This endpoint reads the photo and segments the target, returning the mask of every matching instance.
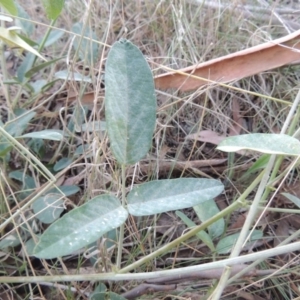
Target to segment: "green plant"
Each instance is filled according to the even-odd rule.
[[[98,239],[104,234],[115,228],[120,227],[117,267],[121,267],[122,242],[124,237],[124,225],[129,213],[135,216],[146,216],[161,213],[167,211],[190,207],[212,199],[222,192],[223,186],[219,181],[212,179],[185,178],[164,180],[157,180],[134,186],[126,197],[126,167],[137,162],[145,156],[151,146],[156,117],[156,103],[153,79],[150,69],[142,54],[137,47],[126,40],[121,40],[113,45],[107,58],[105,78],[106,90],[105,104],[106,116],[106,126],[110,142],[111,149],[122,170],[122,201],[112,195],[105,194],[96,197],[65,215],[50,226],[40,238],[38,243],[33,252],[34,255],[40,258],[52,258],[69,254],[76,250],[86,246]]]
[[[208,172],[189,167],[179,176],[201,176],[214,173],[213,178],[229,174],[227,178],[225,176],[226,192],[219,197],[224,199],[226,195],[229,206],[220,212],[213,198],[198,204],[191,204],[195,212],[196,219],[188,218],[185,212],[177,210],[176,214],[191,230],[176,239],[162,246],[160,241],[157,245],[158,236],[150,240],[152,232],[149,227],[146,236],[137,237],[138,243],[132,248],[125,247],[127,252],[122,251],[123,225],[131,211],[135,214],[140,201],[134,202],[136,197],[130,197],[134,191],[140,194],[140,190],[146,194],[144,199],[148,199],[148,194],[152,195],[153,189],[158,181],[151,181],[140,185],[141,189],[137,189],[138,185],[126,195],[129,189],[129,179],[124,174],[131,174],[132,166],[142,158],[130,162],[131,155],[140,145],[132,149],[124,146],[127,150],[121,153],[115,144],[107,150],[106,145],[106,128],[109,132],[110,125],[107,127],[105,122],[101,121],[102,117],[84,107],[84,103],[79,101],[75,107],[65,105],[55,117],[59,117],[59,128],[64,130],[49,130],[53,123],[46,118],[41,117],[39,108],[55,102],[58,97],[53,99],[57,92],[49,96],[41,94],[55,82],[63,79],[62,88],[68,80],[72,86],[79,90],[79,99],[84,95],[86,87],[96,89],[95,96],[98,91],[98,83],[103,80],[101,73],[97,74],[89,70],[100,70],[97,59],[100,47],[99,37],[109,44],[119,38],[118,27],[113,17],[122,13],[125,17],[122,30],[126,28],[129,39],[143,48],[151,58],[154,63],[160,62],[162,67],[176,64],[176,69],[184,66],[230,53],[250,42],[249,37],[245,34],[238,36],[239,30],[226,23],[231,17],[233,10],[228,14],[228,10],[224,11],[219,15],[211,11],[215,18],[210,18],[211,26],[207,26],[206,18],[199,20],[194,16],[205,12],[198,5],[196,15],[194,7],[180,1],[171,6],[171,14],[169,6],[161,2],[159,7],[154,6],[155,14],[152,10],[152,2],[145,1],[137,7],[130,1],[120,8],[116,3],[106,11],[109,12],[109,22],[103,14],[99,18],[98,12],[103,13],[107,9],[97,9],[100,2],[90,1],[82,22],[73,19],[69,24],[71,28],[69,32],[64,29],[54,28],[46,25],[50,32],[44,47],[45,52],[55,55],[60,48],[60,38],[65,32],[73,38],[67,56],[65,52],[45,63],[39,58],[35,59],[33,55],[27,55],[19,60],[23,62],[17,69],[17,74],[4,80],[3,84],[7,97],[8,117],[4,117],[0,128],[1,150],[1,174],[1,188],[5,191],[1,195],[1,208],[5,214],[1,216],[4,221],[0,226],[3,233],[0,243],[1,250],[11,257],[16,257],[14,253],[14,246],[24,243],[30,236],[34,239],[27,241],[25,255],[34,253],[35,244],[39,238],[35,233],[40,232],[41,226],[37,232],[35,222],[50,224],[56,221],[66,204],[68,210],[73,208],[74,204],[62,198],[79,189],[75,186],[66,192],[65,186],[54,187],[63,179],[71,179],[81,167],[86,174],[83,178],[84,182],[83,195],[74,198],[78,207],[83,202],[88,201],[89,206],[81,206],[72,210],[74,214],[70,213],[66,216],[72,216],[80,221],[83,213],[89,214],[96,204],[101,201],[103,205],[107,204],[104,210],[99,204],[99,215],[95,210],[95,217],[92,228],[95,234],[90,238],[88,234],[86,240],[79,240],[81,247],[91,240],[97,240],[100,235],[105,232],[100,249],[108,248],[108,242],[115,246],[114,240],[119,240],[118,251],[116,262],[117,267],[113,267],[111,272],[107,271],[103,273],[70,275],[49,276],[50,272],[45,276],[39,276],[34,268],[26,268],[26,277],[16,276],[3,276],[0,282],[32,282],[44,284],[48,281],[56,282],[63,281],[92,281],[143,280],[151,278],[169,276],[184,276],[193,271],[199,272],[217,268],[221,271],[225,270],[219,284],[215,284],[209,291],[215,290],[214,299],[220,298],[223,288],[234,282],[240,275],[235,275],[228,280],[231,266],[236,266],[241,263],[256,261],[256,263],[269,257],[299,249],[299,243],[289,243],[293,239],[297,239],[300,232],[295,232],[284,241],[285,245],[281,245],[265,251],[260,251],[264,246],[258,246],[255,253],[240,255],[244,245],[249,241],[258,239],[262,241],[266,237],[261,230],[260,223],[253,217],[266,210],[273,212],[300,213],[297,209],[284,209],[280,207],[267,207],[278,190],[284,179],[294,180],[293,176],[289,175],[290,171],[298,165],[297,158],[299,147],[297,140],[283,135],[244,135],[228,139],[219,145],[219,150],[228,151],[239,151],[238,155],[230,155],[230,161],[227,165],[232,169],[232,173],[226,171],[222,173],[211,168]],[[288,69],[283,77],[277,75],[283,70],[277,70],[268,74],[260,74],[260,79],[254,78],[248,78],[228,86],[224,85],[209,86],[206,90],[197,91],[195,95],[204,92],[207,96],[205,103],[200,108],[198,100],[194,101],[194,96],[189,94],[183,95],[174,94],[168,91],[169,97],[163,105],[159,100],[157,129],[155,136],[155,143],[151,143],[153,128],[146,140],[143,157],[147,152],[149,147],[153,146],[153,150],[149,156],[142,160],[139,166],[143,167],[146,162],[150,165],[153,161],[152,157],[156,156],[157,166],[157,174],[148,172],[148,178],[161,173],[163,159],[171,158],[158,151],[168,142],[169,136],[164,135],[170,127],[175,129],[175,137],[182,137],[179,128],[184,120],[197,130],[201,130],[205,127],[213,129],[226,127],[230,126],[231,118],[231,112],[230,105],[233,103],[229,96],[238,92],[237,96],[243,104],[242,110],[247,111],[247,117],[251,118],[252,128],[243,128],[253,132],[270,132],[276,128],[281,128],[285,117],[284,113],[277,114],[279,108],[281,113],[286,111],[288,100],[293,97],[295,80],[290,81],[294,71]],[[209,250],[205,254],[205,258],[213,261],[205,264],[197,264],[197,258],[192,262],[193,266],[181,269],[177,263],[174,269],[151,272],[152,264],[158,262],[157,256],[163,255],[162,259],[172,251],[179,249],[179,251],[186,245],[193,247],[195,238],[199,239],[208,246]],[[25,33],[34,30],[34,16],[30,21],[28,16],[18,8],[18,12],[13,14],[20,23],[15,25],[25,28],[20,37],[38,53],[41,40],[33,40],[31,34]],[[226,227],[232,225],[235,216],[241,212],[234,211],[242,205],[247,215],[246,221],[240,233],[229,234]],[[200,153],[201,160],[211,156],[201,150],[203,145],[194,143],[193,149],[188,149],[192,155],[183,162],[179,160],[184,160],[177,148],[174,164],[179,163],[192,165],[195,152]],[[110,167],[108,174],[115,177],[107,184],[99,187],[98,183],[103,171],[92,173],[103,162]],[[101,283],[90,296],[94,299],[102,299],[109,297],[121,297],[108,291]],[[264,153],[241,177],[237,176],[240,164],[257,158],[257,153],[253,153],[255,150]],[[290,109],[293,116],[293,121],[287,117],[286,124],[290,125],[288,135],[293,135],[299,118],[299,109],[295,115],[295,106]],[[127,144],[127,140],[123,138],[127,133],[125,129],[125,133],[119,132],[112,138],[113,133],[109,134],[111,145],[113,140],[121,141],[122,145]],[[288,168],[278,168],[286,155],[297,157]],[[58,148],[52,157],[50,162],[44,159],[45,152],[54,145]],[[83,75],[74,71],[73,67],[78,63],[88,67]],[[125,19],[133,15],[139,15],[134,24],[139,24],[138,30],[132,30],[131,20]],[[242,21],[241,27],[251,34],[257,29]],[[131,238],[130,234],[137,229],[131,227],[131,222],[126,223],[126,238]],[[72,246],[78,235],[74,234],[69,241],[72,245],[66,243],[66,251],[72,252]],[[140,207],[154,207],[157,197],[153,197]],[[22,158],[18,160],[17,170],[11,170],[11,163],[16,155]],[[142,230],[144,226],[140,226],[145,220],[150,218],[137,217],[138,232]],[[252,102],[252,98],[247,96],[254,91],[261,99],[257,102]],[[9,94],[9,90],[11,86],[19,88],[17,96]],[[289,194],[285,194],[294,204],[299,205],[299,200]],[[66,68],[60,60],[64,54],[69,62]],[[175,28],[175,32],[172,27],[173,23],[165,16],[173,14]],[[176,179],[173,181],[169,180],[167,187],[178,184],[180,180]],[[119,212],[123,218],[123,223],[113,217]],[[148,29],[147,25],[154,26],[155,31],[144,34]],[[285,99],[274,106],[272,100],[276,98]],[[120,71],[115,67],[109,69],[118,74],[113,78],[118,78]],[[183,208],[180,206],[174,206],[170,204],[166,210]],[[100,66],[106,56],[106,52],[102,50]],[[135,251],[149,246],[146,250],[149,254]],[[130,257],[127,261],[127,256],[140,258],[130,263]],[[46,48],[52,41],[59,41],[50,48]],[[50,76],[45,76],[44,69],[50,70]],[[111,149],[119,164],[116,164],[111,154]],[[246,272],[249,267],[244,264],[242,273]],[[263,267],[262,263],[259,268],[268,268],[268,260]],[[140,39],[139,33],[143,34],[148,39]],[[57,1],[43,1],[43,3],[53,4]],[[272,92],[267,88],[270,78]],[[112,108],[112,117],[116,113],[114,104]],[[97,242],[87,245],[89,249],[97,244]],[[20,97],[21,92],[26,94],[25,103],[24,98]],[[80,255],[79,260],[81,264],[85,256]],[[13,1],[0,1],[2,3],[11,4]],[[145,17],[144,12],[149,10],[150,15]],[[240,154],[250,150],[246,157]],[[153,229],[157,227],[155,215]],[[83,10],[76,5],[77,13]],[[74,224],[79,228],[84,222]],[[226,28],[226,31],[219,32],[219,28]],[[157,60],[157,54],[165,59]],[[235,192],[231,193],[231,184],[233,185]],[[126,203],[123,207],[120,203],[122,199]],[[123,194],[119,193],[122,182]],[[273,287],[277,286],[276,280],[272,282]],[[132,136],[136,142],[136,131]],[[86,140],[78,136],[89,136]],[[203,224],[195,225],[199,219]],[[20,275],[24,275],[24,269],[20,270]],[[224,154],[217,151],[217,155],[223,156]],[[188,178],[195,182],[200,179]],[[133,13],[128,14],[128,10],[133,9]],[[183,142],[183,148],[187,146],[187,142]],[[106,194],[94,198],[99,193]],[[69,291],[68,299],[73,299],[71,295]],[[108,221],[103,228],[103,224],[95,225]],[[148,268],[147,272],[142,273],[144,268]],[[148,43],[149,40],[154,41],[153,45]],[[67,1],[73,5],[76,1]],[[128,106],[132,103],[127,103],[122,109]],[[118,121],[123,118],[118,114]],[[190,132],[185,126],[186,134]],[[31,215],[24,214],[29,211],[29,207]],[[157,209],[154,213],[164,211]],[[137,72],[136,63],[133,69]],[[27,256],[28,265],[30,265],[30,260]],[[67,39],[64,34],[63,43]],[[220,93],[216,97],[215,90]],[[196,123],[193,118],[197,114]],[[135,115],[127,119],[135,119]],[[269,230],[267,238],[271,238]],[[69,268],[69,260],[65,265]],[[166,183],[168,180],[158,180]],[[23,217],[23,223],[18,222]],[[172,29],[176,34],[171,35]],[[110,223],[108,217],[114,221]],[[108,231],[112,227],[119,227]],[[93,146],[93,155],[90,151]],[[167,120],[160,118],[166,116]],[[291,160],[290,156],[285,162]],[[178,101],[173,101],[176,96]],[[178,125],[173,126],[178,120]],[[256,194],[254,201],[251,199]],[[239,278],[238,284],[243,279]],[[260,293],[258,288],[255,293]],[[54,141],[50,143],[46,139]],[[83,207],[87,210],[79,210]],[[60,220],[51,226],[55,226]],[[60,262],[59,259],[52,262]],[[227,254],[231,257],[226,259]],[[160,47],[158,51],[156,44]],[[80,204],[76,202],[79,198]],[[117,100],[115,105],[119,105]],[[139,212],[144,215],[144,211]],[[56,288],[61,288],[56,284]],[[110,190],[109,194],[105,193]],[[59,72],[55,71],[59,68]]]

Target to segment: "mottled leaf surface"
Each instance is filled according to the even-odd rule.
[[[194,206],[205,201],[211,200],[223,191],[223,186],[221,182],[217,180],[211,179],[183,178],[178,179],[158,180],[145,183],[134,187],[127,197],[128,205],[128,209],[131,214],[136,216],[151,215],[168,211],[181,209]]]
[[[151,145],[154,129],[156,117],[156,103],[154,83],[151,71],[143,55],[139,49],[127,40],[122,39],[121,41],[117,42],[112,46],[107,59],[105,71],[105,102],[106,124],[111,148],[114,155],[120,164],[134,164],[144,157],[148,152]]]
[[[94,198],[85,204],[72,210],[54,223],[44,232],[34,250],[34,256],[47,259],[53,258],[70,254],[77,250],[86,246],[92,243],[98,239],[104,234],[113,229],[118,227],[126,221],[128,215],[127,211],[121,206],[120,202],[116,197],[109,195],[102,195]]]

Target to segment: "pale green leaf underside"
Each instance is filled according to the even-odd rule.
[[[296,139],[292,137],[287,135],[275,134],[270,134],[256,133],[254,134],[248,134],[229,137],[222,141],[217,148],[222,151],[229,152],[235,152],[241,150],[252,150],[264,153],[271,154],[296,155],[297,157],[300,153],[300,142]]]
[[[204,230],[202,230],[198,232],[197,231],[196,235],[201,241],[207,245],[212,252],[216,251],[212,240],[208,233]],[[176,215],[184,222],[186,226],[191,229],[197,226],[196,225],[196,224],[186,216],[183,212],[179,211],[176,211]]]
[[[211,199],[220,194],[223,190],[223,186],[221,182],[213,179],[182,178],[181,178],[177,179],[158,180],[145,183],[135,187],[132,190],[128,195],[127,199],[128,203],[128,209],[131,214],[137,216],[142,216],[151,215],[168,211],[181,209],[194,206],[198,204]]]
[[[47,259],[53,258],[70,254],[75,251],[92,243],[99,239],[102,235],[124,223],[128,215],[127,211],[121,206],[120,202],[116,197],[109,195],[102,195],[94,198],[85,204],[72,210],[54,223],[44,232],[34,250],[34,256]]]
[[[289,193],[282,193],[283,197],[284,196],[300,208],[300,199],[294,195],[293,195]]]
[[[63,131],[59,130],[53,130],[49,129],[47,130],[32,132],[22,135],[21,138],[35,138],[51,140],[59,141],[63,139],[64,135]]]
[[[105,99],[106,125],[111,145],[112,152],[120,164],[131,164],[135,163],[144,157],[147,153],[151,145],[153,132],[155,127],[156,107],[155,91],[153,77],[150,69],[140,50],[130,42],[125,40],[121,40],[113,45],[109,53],[106,64],[105,73]]]
[[[61,213],[63,212],[64,208],[63,204],[64,202],[62,195],[53,193],[54,194],[48,194],[44,196],[37,198],[35,202],[32,204],[32,208],[35,215],[40,221],[46,224],[49,224],[53,222],[57,219],[58,219]]]
[[[218,213],[219,213],[219,209],[217,205],[213,199],[204,202],[197,205],[193,207],[198,217],[201,222],[204,222],[208,220]],[[211,238],[213,239],[222,235],[225,229],[225,222],[223,218],[221,218],[212,224],[208,226],[208,231]]]
[[[240,232],[233,234],[225,237],[219,241],[216,247],[216,252],[219,254],[226,254],[230,252],[236,243],[237,240],[240,234]],[[249,239],[248,238],[248,242],[253,242],[253,241],[261,239],[263,236],[263,235],[262,231],[258,230],[253,230]]]

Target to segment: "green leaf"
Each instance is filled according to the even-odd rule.
[[[128,215],[127,211],[121,206],[120,202],[117,198],[110,195],[102,195],[94,198],[80,207],[74,209],[68,213],[51,225],[47,229],[41,237],[37,245],[34,250],[34,255],[39,258],[49,259],[70,254],[77,250],[86,246],[99,239],[102,235],[111,230],[118,227],[126,221]]]
[[[80,128],[87,118],[86,119],[89,110],[88,109],[88,108],[84,106],[80,106],[76,105],[69,121],[67,127],[70,132],[72,132],[76,131],[76,128]]]
[[[5,158],[8,153],[9,153],[12,148],[12,144],[10,142],[3,138],[1,138],[0,141],[0,156],[1,158]]]
[[[18,36],[14,30],[10,30],[9,28],[0,27],[0,38],[11,47],[17,47],[25,50],[39,57],[43,60],[46,61],[46,59],[42,56],[33,48],[22,39]]]
[[[19,197],[19,198],[23,199],[30,195],[32,191],[36,188],[36,185],[34,179],[30,176],[19,170],[17,170],[9,173],[9,178],[11,178],[19,181],[22,182],[22,186],[20,191],[18,195]]]
[[[58,160],[55,164],[53,168],[54,171],[56,172],[61,170],[67,167],[71,164],[73,160],[69,158],[65,157],[61,158],[59,161]]]
[[[58,186],[57,188],[53,188],[49,190],[46,194],[51,193],[62,193],[66,196],[69,196],[75,194],[80,191],[80,188],[78,186],[72,185],[65,185],[63,186]]]
[[[270,155],[269,154],[265,154],[261,156],[260,156],[253,164],[250,168],[246,170],[246,171],[239,179],[239,181],[247,181],[247,180],[249,176],[257,171],[265,168],[267,164],[270,159]]]
[[[18,138],[35,138],[51,140],[59,141],[63,140],[64,136],[64,132],[61,130],[48,129],[46,130],[45,130],[33,132],[28,133],[21,136]]]
[[[31,22],[30,17],[27,13],[22,6],[17,3],[18,17],[19,17],[23,19],[16,18],[15,22],[17,26],[21,27],[23,32],[28,36],[26,37],[33,36],[34,30],[34,24]],[[27,42],[26,39],[25,41]]]
[[[235,152],[241,150],[251,150],[258,151],[263,153],[272,154],[293,155],[298,156],[300,153],[300,143],[297,139],[287,135],[279,134],[271,134],[256,133],[250,134],[240,135],[229,137],[222,141],[217,148],[222,151],[229,152]]]
[[[230,252],[234,246],[240,234],[241,233],[238,233],[227,236],[220,240],[216,247],[216,250],[218,254],[226,254]],[[262,231],[258,230],[254,230],[251,235],[249,239],[248,240],[248,245],[250,241],[251,242],[261,239],[263,236],[263,235]]]
[[[193,207],[199,219],[203,222],[204,222],[211,218],[218,213],[219,213],[219,209],[217,205],[213,199],[204,202],[197,205]],[[212,224],[208,226],[208,231],[211,238],[213,239],[222,235],[224,231],[225,227],[225,223],[223,218],[218,220]]]
[[[52,20],[56,20],[59,16],[64,6],[64,0],[42,0],[42,2],[46,11],[47,17]]]
[[[33,252],[38,240],[39,240],[40,236],[40,234],[36,234],[35,236],[34,234],[34,238],[30,238],[27,242],[26,240],[25,246],[26,252],[29,256],[33,256]]]
[[[201,241],[207,245],[212,252],[216,251],[215,250],[215,248],[213,242],[211,238],[207,233],[207,232],[203,230],[196,233],[196,235]],[[176,211],[176,215],[189,227],[187,228],[191,228],[196,227],[196,224],[191,220],[183,213],[180,211]]]
[[[17,15],[18,11],[14,1],[12,0],[0,0],[0,6],[1,6],[9,13],[15,16]]]
[[[114,44],[111,49],[108,56],[105,69],[105,103],[106,125],[111,145],[112,152],[120,164],[133,164],[137,162],[145,156],[151,147],[152,139],[156,118],[156,103],[153,77],[150,69],[143,55],[139,49],[127,40],[122,40]]]
[[[86,27],[84,32],[82,32],[82,29],[84,25],[81,23],[75,23],[72,27],[72,32],[73,32],[81,36],[81,35],[86,38],[84,38],[78,37],[80,36],[75,37],[73,44],[73,48],[78,52],[80,59],[86,63],[87,64],[95,64],[98,59],[99,54],[98,56],[99,45],[95,42],[91,40],[93,40],[97,41],[98,39],[97,35],[88,27]]]
[[[0,250],[5,249],[9,247],[15,247],[21,244],[21,242],[17,233],[13,233],[8,235],[3,238],[1,238],[0,243]]]
[[[29,70],[25,73],[25,77],[29,78],[31,77],[38,72],[43,69],[49,66],[62,59],[64,57],[60,57],[55,59],[54,59],[50,61],[45,62],[35,66]]]
[[[281,193],[281,194],[291,201],[293,203],[300,208],[300,199],[294,195],[293,195],[289,193]]]
[[[183,178],[178,179],[158,180],[145,183],[134,187],[127,197],[128,205],[128,209],[131,214],[135,216],[142,216],[151,215],[168,211],[181,209],[191,207],[215,197],[223,191],[223,184],[217,180],[211,179]]]
[[[47,39],[45,44],[44,45],[45,48],[51,46],[51,45],[56,43],[58,40],[62,38],[65,33],[63,30],[52,30],[49,35]],[[42,42],[42,41],[43,40],[39,41]]]
[[[85,154],[85,157],[91,157],[90,154],[87,156],[86,156],[88,151],[90,147],[90,145],[89,144],[85,144],[83,145],[79,145],[76,149],[75,154],[74,152],[74,157],[77,157],[83,154]]]
[[[91,83],[92,81],[90,77],[82,75],[82,74],[74,72],[70,73],[71,72],[67,70],[63,70],[55,73],[54,76],[55,78],[67,80],[74,81],[84,82]]]
[[[21,135],[26,128],[28,127],[29,123],[36,114],[35,112],[31,111],[27,111],[23,109],[19,109],[14,111],[16,118],[6,123],[4,127],[7,132],[14,137]]]
[[[92,300],[125,300],[127,299],[122,296],[112,292],[96,292],[96,291],[91,294],[89,299]]]
[[[17,77],[20,82],[22,82],[24,81],[26,72],[30,70],[31,69],[33,65],[35,60],[35,56],[31,53],[29,53],[25,58],[19,67],[18,66],[17,73]]]
[[[57,219],[58,219],[64,209],[64,201],[61,194],[47,194],[47,195],[37,198],[37,200],[32,204],[32,208],[34,212],[37,219],[46,224],[48,224],[52,223]]]
[[[33,47],[38,46],[38,43],[21,34],[18,33],[18,36],[21,38],[27,43],[31,46]]]

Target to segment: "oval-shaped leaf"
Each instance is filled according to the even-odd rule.
[[[241,150],[252,150],[264,153],[271,154],[296,155],[297,157],[300,153],[300,143],[297,139],[287,135],[279,134],[271,134],[256,133],[250,134],[240,135],[229,137],[222,141],[217,148],[222,151],[229,152],[235,152]]]
[[[213,179],[182,178],[177,179],[158,180],[145,183],[134,187],[127,197],[128,205],[128,209],[131,214],[137,216],[142,216],[151,215],[168,211],[181,209],[194,206],[205,201],[207,201],[217,196],[222,192],[224,187],[221,182]]]
[[[84,24],[79,22],[80,23],[75,23],[72,27],[72,32],[73,32],[80,36],[80,38],[78,35],[74,40],[72,45],[76,52],[78,51],[79,56],[87,65],[95,64],[98,59],[99,44],[95,43],[98,39],[97,35],[95,33],[91,28],[87,27],[86,27],[83,32]],[[82,36],[86,38],[81,38],[81,37]]]
[[[52,20],[56,20],[60,14],[63,8],[65,0],[42,0],[42,2],[46,11],[47,17]]]
[[[18,246],[21,242],[18,235],[15,233],[11,234],[10,234],[1,239],[0,244],[0,250],[5,249],[9,247],[14,247]]]
[[[60,141],[62,140],[64,136],[64,132],[60,130],[48,129],[47,130],[32,132],[20,136],[20,138],[35,138],[51,140]]]
[[[66,196],[69,196],[75,194],[80,191],[80,188],[78,186],[72,185],[65,185],[63,186],[58,186],[57,188],[53,188],[48,191],[47,194],[50,193],[62,193]]]
[[[15,24],[20,27],[21,27],[23,32],[25,33],[27,37],[32,36],[34,36],[34,30],[35,28],[33,23],[32,23],[30,18],[28,14],[24,9],[19,3],[16,3],[18,13],[18,17],[22,18],[21,19],[17,18],[15,21]],[[12,0],[8,0],[10,1]]]
[[[241,233],[237,233],[225,237],[219,241],[216,247],[216,250],[218,254],[225,254],[229,253],[234,246],[240,234]],[[251,235],[249,239],[247,244],[249,244],[249,242],[252,242],[261,239],[263,236],[263,234],[261,230],[254,230]]]
[[[137,162],[147,154],[151,145],[155,125],[156,111],[156,103],[153,77],[150,69],[143,55],[139,49],[127,40],[122,39],[114,44],[111,49],[108,56],[105,69],[105,102],[106,126],[110,140],[112,152],[120,164],[133,164]]]
[[[15,111],[14,112],[17,118],[10,121],[6,123],[4,127],[7,132],[11,135],[15,137],[23,133],[24,130],[28,127],[29,123],[31,120],[36,114],[35,112],[31,111],[27,111],[23,109],[18,109]]]
[[[15,16],[16,16],[18,12],[17,8],[14,1],[10,0],[0,0],[0,6],[4,7],[6,11]]]
[[[294,195],[293,195],[289,193],[280,193],[284,196],[300,208],[300,199]]]
[[[34,255],[39,258],[49,259],[70,254],[75,251],[90,244],[98,239],[104,234],[113,229],[118,227],[126,221],[128,215],[127,211],[123,208],[119,201],[116,197],[109,195],[102,195],[94,198],[85,204],[72,210],[54,223],[44,232],[34,250]]]
[[[196,235],[201,241],[207,245],[212,252],[216,251],[215,250],[215,248],[213,242],[211,238],[207,232],[203,230],[200,231],[196,233]],[[176,214],[190,229],[197,226],[196,225],[196,224],[186,216],[183,212],[179,211],[176,211]]]
[[[54,74],[55,78],[56,78],[73,81],[85,82],[92,83],[92,81],[90,77],[82,75],[82,74],[74,72],[70,73],[70,71],[68,70],[63,70],[59,71]]]
[[[37,219],[46,224],[48,224],[52,223],[57,219],[58,219],[64,209],[64,201],[61,194],[54,194],[50,193],[46,195],[38,198],[37,199],[32,205],[32,208],[34,212]]]
[[[64,157],[62,158],[58,161],[57,161],[53,167],[53,169],[56,173],[57,172],[67,167],[71,164],[73,160],[70,158]]]
[[[217,205],[213,199],[204,202],[197,205],[193,207],[199,219],[203,222],[207,221],[209,219],[218,213],[219,213],[219,209]],[[212,224],[208,226],[208,231],[211,238],[213,239],[222,235],[224,231],[225,227],[225,222],[223,218],[218,220]]]

